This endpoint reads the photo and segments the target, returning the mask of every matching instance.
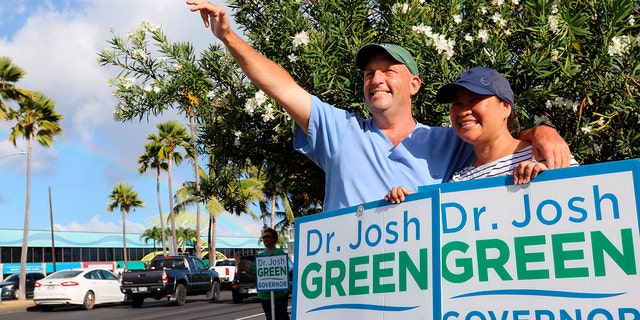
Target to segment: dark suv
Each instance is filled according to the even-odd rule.
[[[2,282],[0,282],[0,291],[2,298],[13,298],[17,299],[19,296],[19,280],[20,274],[16,273],[9,276]],[[33,294],[34,286],[37,280],[43,279],[46,276],[42,273],[35,272],[26,273],[26,296],[32,296]]]
[[[231,285],[232,297],[234,303],[241,303],[245,297],[257,296],[256,277],[254,272],[248,272],[244,270],[255,270],[255,255],[245,256],[240,257],[240,264],[246,266],[246,269],[239,266],[236,269],[236,274]],[[289,293],[291,293],[292,288],[293,268],[293,263],[289,257],[288,260]]]

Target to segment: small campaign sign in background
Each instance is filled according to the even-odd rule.
[[[640,320],[640,231],[639,206],[640,160],[636,159],[545,171],[529,185],[513,185],[511,177],[500,177],[422,187],[399,205],[379,201],[296,219],[295,267],[292,315],[294,319],[430,319],[438,320],[481,319],[595,319]]]
[[[260,292],[264,292],[282,290],[289,290],[288,264],[287,254],[280,254],[278,255],[274,255],[256,256],[256,274],[257,290]]]

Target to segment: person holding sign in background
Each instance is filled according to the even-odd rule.
[[[265,228],[262,233],[262,241],[266,249],[258,254],[258,256],[263,256],[285,254],[287,253],[280,248],[275,247],[278,241],[278,235],[277,231],[271,228]],[[273,291],[274,295],[275,315],[275,320],[289,320],[288,309],[288,302],[289,296],[287,290],[283,290],[279,291]],[[270,292],[264,292],[258,291],[258,297],[260,301],[267,320],[272,320],[271,300],[271,296]],[[250,269],[239,261],[240,257],[235,257],[237,266],[247,272],[255,274],[255,270]]]
[[[325,171],[325,197],[322,210],[327,211],[356,205],[381,199],[392,186],[404,185],[416,189],[420,186],[441,183],[448,180],[452,173],[464,167],[473,161],[474,156],[472,148],[457,137],[451,128],[430,127],[415,121],[412,112],[412,97],[419,92],[421,85],[417,64],[407,49],[391,44],[371,44],[363,46],[356,54],[355,64],[364,74],[363,94],[372,117],[367,119],[325,103],[302,88],[284,68],[262,55],[231,29],[226,11],[223,7],[201,0],[187,0],[192,12],[199,11],[204,23],[224,45],[246,75],[256,86],[283,107],[297,124],[294,135],[294,147],[313,161]],[[534,155],[540,154],[549,161],[549,168],[569,166],[570,152],[566,143],[552,127],[540,126],[533,132]]]
[[[449,181],[451,182],[506,175],[513,175],[514,184],[527,184],[541,172],[548,169],[545,159],[539,161],[532,160],[532,144],[518,138],[520,134],[520,127],[514,109],[514,94],[506,78],[493,69],[484,67],[475,67],[464,72],[455,82],[444,85],[437,91],[436,100],[440,103],[451,103],[450,112],[451,125],[456,134],[463,140],[473,146],[476,159],[472,164],[454,173]],[[391,188],[385,199],[393,203],[398,203],[404,200],[404,196],[413,192],[402,186]],[[572,156],[570,166],[575,166],[579,165]]]

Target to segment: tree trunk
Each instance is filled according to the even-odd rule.
[[[272,199],[271,214],[271,218],[270,227],[273,229],[275,225],[274,223],[275,219],[275,215],[276,197],[276,193],[275,189],[273,190],[272,191]]]
[[[197,236],[195,248],[197,257],[201,259],[201,223],[200,196],[200,181],[199,172],[198,153],[196,147],[196,132],[195,120],[193,114],[193,108],[190,108],[190,112],[189,116],[190,120],[190,128],[191,132],[192,144],[194,155],[195,182],[196,194],[196,234]]]
[[[26,268],[28,249],[29,226],[30,218],[30,186],[31,166],[30,168],[32,154],[33,138],[32,136],[29,136],[28,141],[27,163],[26,186],[26,200],[24,221],[23,234],[22,246],[20,264],[20,269],[19,288],[26,288]],[[19,300],[26,300],[26,290],[22,289],[24,290],[19,290]]]
[[[174,251],[177,251],[178,247],[177,245],[177,241],[175,223],[175,218],[174,205],[172,187],[172,154],[170,153],[168,157],[168,190],[169,194],[170,212],[170,218],[172,237],[172,246]],[[171,252],[171,254],[175,254],[177,252]]]
[[[217,234],[216,227],[217,224],[215,216],[213,216],[212,219],[212,241],[211,250],[209,254],[211,258],[211,254],[213,254],[214,258],[214,262],[215,261],[216,253],[216,238]]]
[[[166,255],[166,246],[165,231],[163,215],[162,211],[160,187],[160,166],[158,163],[157,172],[157,183],[156,188],[157,192],[158,204],[160,223],[161,230],[162,244],[162,249],[163,255]]]
[[[124,210],[121,205],[122,222],[123,242],[123,252],[124,266],[125,270],[128,270],[128,259],[126,241],[126,229],[125,210]]]

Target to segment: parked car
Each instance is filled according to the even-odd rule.
[[[144,270],[130,270],[122,272],[120,290],[129,297],[133,308],[140,308],[143,304],[145,299],[150,297],[158,300],[166,297],[170,301],[176,305],[183,306],[186,302],[186,295],[201,295],[205,294],[207,299],[213,301],[218,301],[220,297],[220,279],[217,272],[208,268],[201,260],[194,256],[180,254],[178,255],[156,256],[149,263]]]
[[[2,299],[9,298],[13,298],[17,299],[20,293],[19,286],[19,281],[20,273],[9,275],[4,281],[0,282],[0,291]],[[34,286],[37,280],[39,280],[45,277],[44,273],[34,272],[26,273],[26,296],[28,297],[33,295]]]
[[[215,266],[211,268],[218,272],[220,279],[221,284],[223,288],[229,288],[235,277],[236,271],[235,259],[223,259],[215,261]]]
[[[257,288],[255,270],[255,255],[245,256],[240,257],[240,264],[246,266],[244,267],[237,266],[236,270],[236,274],[231,285],[232,299],[234,303],[241,303],[246,298],[253,296],[257,296]],[[289,294],[292,290],[293,272],[293,262],[289,257],[288,259]],[[245,270],[254,270],[252,273]]]
[[[36,305],[40,306],[43,311],[50,311],[54,306],[77,305],[86,310],[92,310],[96,304],[117,303],[125,303],[125,296],[120,290],[120,283],[118,277],[108,270],[99,268],[80,268],[78,269],[71,269],[55,272],[36,282],[33,296],[33,300]]]

